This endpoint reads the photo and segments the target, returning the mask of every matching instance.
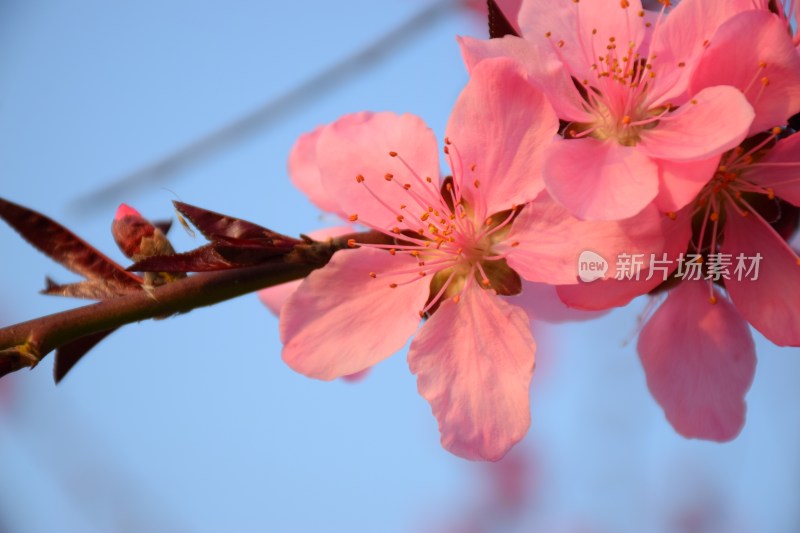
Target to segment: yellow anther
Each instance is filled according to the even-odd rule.
[[[425,178],[426,182],[428,183],[432,183],[432,178],[428,176],[428,177]]]
[[[761,84],[766,87],[767,86],[770,84],[769,79],[766,77],[762,77],[760,81]]]
[[[388,286],[391,288],[397,288],[397,283],[392,283]]]
[[[358,220],[358,216],[357,214],[353,214],[348,217],[349,221],[354,222]]]
[[[512,247],[516,247],[520,245],[520,243],[519,241],[516,241],[512,242],[510,246]]]
[[[394,151],[390,151],[389,154],[391,157],[395,157],[399,154],[398,153]]]
[[[719,220],[719,213],[717,212],[712,212],[709,217],[711,219],[709,220],[715,221],[715,222]]]
[[[761,61],[759,62],[759,66],[762,70],[763,69],[767,67],[767,63],[765,61]]]
[[[622,123],[625,125],[629,125],[632,121],[631,117],[627,115],[624,115],[622,119]]]
[[[776,126],[771,129],[771,133],[773,136],[777,136],[781,134],[782,130],[782,128]]]
[[[416,258],[417,257],[419,257],[419,251],[415,250],[414,250],[409,254]]]
[[[766,189],[768,194],[768,198],[771,200],[775,198],[775,193],[773,188],[769,187]]]
[[[374,272],[369,272],[369,276],[372,278],[377,278],[377,274]]]
[[[389,173],[387,173],[386,175],[385,173],[384,179],[387,181],[392,181],[393,177],[394,177],[393,174]]]
[[[695,99],[691,99],[690,102],[691,104],[695,105],[699,102]]]
[[[404,216],[402,215],[397,215],[396,219],[397,219],[398,222],[403,222],[404,218]]]
[[[396,255],[396,249],[389,249],[389,254],[393,256]]]
[[[428,274],[424,271],[420,271],[419,274],[422,277],[426,276]]]
[[[676,220],[677,216],[677,215],[674,211],[671,211],[666,213],[666,215],[672,220]]]
[[[490,284],[491,283],[489,279],[485,278],[480,282],[483,284],[483,285],[488,287]]]
[[[453,302],[457,304],[460,300],[460,295],[455,295],[452,299]]]
[[[427,221],[430,215],[428,212],[425,212],[420,218],[422,222]]]
[[[359,175],[356,176],[356,181],[359,183],[361,183],[365,181],[365,180],[364,176],[359,174]]]
[[[717,299],[715,295],[711,295],[709,298],[709,303],[713,305],[717,303]]]
[[[357,246],[356,243],[355,239],[348,239],[347,242],[347,246],[351,248],[355,248]]]
[[[411,188],[411,184],[404,184],[403,187],[405,190],[409,190]]]
[[[620,3],[621,8],[625,9],[629,7],[630,4],[629,4],[628,0],[621,0]]]
[[[391,229],[391,232],[395,234],[400,234],[401,232],[400,228],[399,227],[395,227]]]
[[[560,48],[562,48],[564,45],[565,44],[563,40],[559,40],[557,43],[557,46]]]
[[[551,32],[549,31],[545,33],[545,37],[548,38],[552,37],[551,36]]]

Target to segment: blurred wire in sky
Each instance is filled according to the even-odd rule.
[[[75,200],[70,207],[73,211],[86,213],[90,210],[106,207],[123,192],[127,195],[157,183],[161,183],[188,167],[195,164],[260,131],[267,126],[299,109],[302,104],[322,95],[336,86],[352,79],[356,75],[370,68],[424,32],[434,27],[444,17],[453,11],[461,0],[437,0],[379,38],[342,60],[321,71],[277,98],[268,101],[261,106],[221,127],[202,136],[170,154],[137,170],[113,180],[103,187]]]

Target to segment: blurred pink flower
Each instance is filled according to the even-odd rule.
[[[753,109],[739,91],[729,86],[708,87],[690,94],[689,81],[707,40],[718,25],[737,12],[753,6],[743,0],[685,0],[667,16],[660,15],[652,28],[639,0],[616,2],[531,0],[523,4],[518,17],[524,39],[509,37],[484,41],[462,37],[462,50],[469,68],[488,57],[511,56],[526,65],[534,82],[543,89],[560,118],[568,122],[563,138],[556,139],[546,154],[543,171],[548,192],[575,215],[584,219],[622,219],[637,214],[657,197],[660,183],[667,182],[672,190],[690,189],[681,195],[685,205],[711,176],[721,153],[738,145],[745,138],[753,118]],[[733,56],[720,67],[735,68],[737,59]]]
[[[296,371],[325,381],[366,369],[399,350],[418,329],[420,317],[428,318],[411,343],[408,359],[412,372],[417,375],[419,392],[429,401],[440,426],[443,447],[464,458],[498,460],[526,433],[530,422],[528,391],[534,364],[535,345],[526,312],[496,295],[519,293],[522,280],[567,283],[576,282],[575,265],[582,244],[641,247],[661,240],[658,214],[654,210],[627,224],[580,222],[544,195],[540,171],[544,149],[559,126],[554,111],[511,60],[501,59],[480,64],[459,98],[449,122],[445,149],[453,178],[440,180],[437,144],[432,132],[416,116],[360,112],[317,130],[313,151],[307,151],[317,172],[308,172],[318,197],[325,197],[329,209],[392,239],[391,244],[359,243],[358,249],[338,251],[327,266],[309,275],[280,311],[284,360]]]

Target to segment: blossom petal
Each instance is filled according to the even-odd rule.
[[[360,221],[384,228],[388,225],[394,226],[401,205],[416,205],[412,192],[403,188],[407,184],[415,193],[427,200],[440,202],[438,149],[434,134],[419,117],[408,114],[382,113],[359,113],[345,116],[323,129],[317,142],[317,156],[322,182],[329,194],[336,198],[343,212],[350,216],[357,215]],[[425,181],[426,176],[432,178],[430,183]],[[364,177],[362,182],[357,176]]]
[[[510,59],[497,58],[481,62],[474,68],[469,82],[457,101],[447,126],[447,138],[452,144],[449,149],[454,160],[453,176],[473,207],[485,208],[482,213],[475,214],[478,219],[522,204],[533,199],[544,187],[541,171],[544,150],[558,131],[559,121],[544,95],[527,81],[521,67]]]
[[[526,433],[530,424],[529,386],[534,367],[535,345],[527,315],[522,310],[505,302],[491,291],[481,289],[474,285],[463,293],[458,304],[449,298],[422,327],[411,345],[408,360],[411,371],[417,376],[419,393],[429,402],[438,421],[443,447],[455,454],[468,459],[500,460]]]
[[[590,220],[610,220],[628,218],[638,213],[655,198],[658,191],[658,167],[651,159],[633,147],[623,146],[614,141],[601,141],[589,138],[572,140],[556,139],[550,146],[546,154],[543,171],[544,179],[547,189],[554,198],[578,218]]]
[[[530,320],[539,320],[552,323],[574,322],[594,319],[606,313],[599,311],[587,311],[568,307],[559,297],[555,286],[543,283],[523,281],[521,295],[505,297],[506,301],[523,309],[527,314]]]
[[[745,217],[730,211],[725,222],[724,239],[721,249],[722,253],[731,254],[733,264],[730,279],[725,281],[725,285],[732,300],[743,317],[771,341],[782,346],[800,346],[800,259],[768,224],[752,213]],[[735,275],[739,254],[743,254],[746,268],[751,262],[750,258],[762,256],[758,263],[758,277],[754,280],[755,271],[749,276],[745,270]]]
[[[703,187],[710,181],[717,169],[721,156],[716,155],[706,159],[697,161],[681,162],[662,160],[656,160],[659,170],[659,192],[654,204],[663,212],[675,212],[681,209],[694,199]]]
[[[341,211],[335,198],[328,193],[321,181],[316,152],[317,144],[321,131],[326,126],[320,126],[311,132],[301,135],[292,147],[288,160],[288,169],[290,177],[295,186],[308,196],[312,203],[324,211],[337,214],[341,216],[346,217]]]
[[[733,440],[743,427],[746,408],[744,397],[752,382],[756,361],[754,344],[748,327],[732,304],[714,289],[717,300],[715,304],[709,303],[708,285],[701,281],[686,281],[670,291],[666,300],[645,325],[639,336],[638,349],[651,393],[664,410],[666,416],[677,432],[686,437],[721,441]]]
[[[258,296],[260,300],[274,315],[279,316],[283,306],[288,299],[299,287],[303,280],[296,280],[269,287],[258,292]]]
[[[677,268],[679,255],[687,250],[692,231],[691,223],[692,219],[691,207],[687,207],[676,214],[676,218],[664,220],[662,225],[663,231],[664,246],[662,250],[652,249],[646,257],[645,264],[638,279],[616,279],[616,273],[613,278],[569,285],[561,285],[557,287],[558,296],[568,307],[585,310],[600,310],[627,305],[634,298],[651,292],[668,279],[670,274]],[[665,259],[665,253],[667,263],[654,263]]]
[[[584,221],[571,216],[568,211],[543,193],[534,201],[528,204],[516,218],[506,239],[495,247],[498,252],[507,254],[506,259],[509,265],[526,280],[559,285],[577,283],[579,279],[579,257],[587,250],[599,255],[607,261],[611,277],[616,272],[618,255],[623,253],[632,254],[648,254],[662,251],[665,245],[664,236],[665,226],[673,222],[665,215],[661,215],[652,205],[636,216],[622,221]]]
[[[743,174],[744,178],[763,187],[772,188],[777,196],[800,207],[800,135],[794,134],[777,142],[760,161],[751,165]]]
[[[785,124],[789,117],[800,111],[800,57],[786,29],[786,25],[777,15],[765,10],[750,10],[736,15],[722,25],[712,38],[711,43],[700,60],[691,82],[691,90],[695,92],[704,87],[719,85],[731,85],[743,92],[755,111],[755,119],[750,127],[749,135]]]
[[[737,146],[745,138],[754,117],[753,109],[741,92],[730,86],[717,86],[703,89],[691,100],[675,111],[670,113],[654,127],[641,131],[641,139],[636,148],[646,155],[656,158],[675,161],[689,161],[707,159]]]
[[[534,46],[530,41],[512,36],[506,36],[499,39],[481,40],[469,37],[458,37],[464,61],[470,74],[474,70],[475,66],[483,60],[502,57],[510,58],[518,62],[528,72],[529,80],[545,93],[558,116],[570,121],[591,122],[594,116],[584,110],[584,102],[573,81],[556,54],[548,47]]]
[[[374,365],[399,350],[419,326],[419,313],[428,297],[430,283],[424,280],[399,285],[409,279],[408,270],[416,266],[416,259],[406,254],[392,255],[384,251],[368,248],[342,250],[336,253],[326,266],[311,273],[281,309],[280,328],[284,361],[296,371],[310,377],[327,380],[355,373]],[[390,283],[398,283],[397,288],[390,288]],[[375,272],[378,277],[372,278],[369,272]]]
[[[656,84],[652,95],[658,99],[653,103],[671,101],[678,99],[682,101],[688,89],[691,77],[705,48],[706,41],[713,42],[712,37],[719,26],[739,12],[753,9],[753,0],[731,0],[719,1],[697,0],[682,0],[669,14],[662,25],[655,31],[651,51],[658,59],[653,62]],[[683,67],[676,68],[681,63]]]
[[[290,295],[295,292],[302,282],[302,279],[293,281],[273,286],[262,290],[258,292],[258,296],[262,303],[274,314],[278,316],[283,305]],[[337,227],[325,228],[308,233],[308,236],[317,241],[325,241],[331,238],[347,234],[353,231],[352,226],[335,226]]]

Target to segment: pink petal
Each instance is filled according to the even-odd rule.
[[[755,119],[749,129],[749,135],[785,124],[789,117],[800,111],[800,58],[785,25],[778,16],[765,10],[752,10],[738,14],[722,25],[712,38],[710,45],[701,59],[691,80],[691,91],[696,92],[701,88],[719,85],[731,85],[744,92],[755,111]],[[762,80],[769,80],[767,85],[762,85]]]
[[[744,172],[742,177],[764,187],[772,188],[778,197],[800,207],[800,135],[794,134],[777,142],[760,161],[752,165]]]
[[[623,146],[614,141],[601,141],[591,138],[569,140],[557,139],[551,144],[546,154],[543,171],[545,184],[552,197],[567,208],[576,217],[589,220],[611,220],[627,218],[638,213],[655,198],[658,191],[658,167],[653,161],[635,148]]]
[[[341,211],[334,197],[329,194],[322,184],[316,153],[317,141],[324,126],[320,126],[311,132],[301,135],[295,143],[291,150],[288,161],[288,169],[291,179],[295,186],[308,196],[311,201],[322,210],[347,217]]]
[[[526,433],[530,424],[529,388],[534,366],[535,345],[527,316],[523,311],[495,296],[493,292],[480,289],[474,285],[463,293],[460,303],[449,298],[423,326],[412,343],[408,357],[410,369],[418,377],[418,391],[429,402],[438,421],[443,447],[455,454],[468,459],[500,460]]]
[[[574,322],[594,319],[602,315],[606,312],[585,311],[568,307],[559,297],[555,286],[542,283],[523,281],[521,295],[504,298],[511,304],[519,307],[526,312],[530,320],[540,320],[552,323]]]
[[[353,374],[346,375],[341,378],[343,380],[350,383],[356,383],[362,381],[369,374],[371,369],[368,368],[361,371],[357,372]]]
[[[679,99],[687,92],[691,76],[695,69],[700,57],[705,50],[704,43],[711,40],[718,27],[734,15],[742,11],[753,9],[752,0],[731,0],[719,1],[697,0],[682,0],[670,13],[654,33],[654,41],[651,48],[651,53],[657,56],[657,60],[653,62],[657,87],[654,93],[661,102]],[[685,67],[676,67],[682,63]]]
[[[692,215],[690,206],[675,214],[677,218],[664,220],[662,225],[664,244],[663,250],[651,250],[656,260],[662,260],[666,252],[669,263],[667,271],[653,269],[651,274],[649,252],[645,262],[647,267],[640,274],[640,279],[607,279],[568,285],[561,285],[557,287],[558,296],[568,307],[585,310],[600,310],[627,305],[633,298],[646,294],[655,289],[665,281],[665,277],[675,270],[679,255],[687,250],[692,231],[691,224]],[[615,271],[609,268],[609,273],[615,277]]]
[[[700,281],[686,281],[670,291],[666,300],[646,324],[639,336],[638,350],[645,372],[649,389],[678,433],[688,438],[698,438],[723,442],[735,438],[743,427],[746,408],[744,397],[753,380],[756,361],[754,344],[747,325],[730,302],[715,290],[716,304],[709,303],[709,285]]]
[[[358,215],[360,221],[383,227],[397,225],[396,218],[401,205],[416,206],[413,194],[402,187],[407,184],[413,188],[415,193],[426,198],[440,198],[438,149],[434,134],[419,117],[410,114],[400,115],[385,113],[359,113],[345,116],[322,130],[317,143],[317,156],[322,182],[329,194],[337,199],[342,211],[349,216]],[[363,176],[363,183],[357,182],[357,176]],[[426,177],[432,178],[430,184],[425,181]],[[392,181],[386,180],[388,174]]]
[[[588,250],[600,255],[608,262],[610,278],[614,276],[617,266],[617,255],[621,253],[636,254],[648,254],[662,251],[665,246],[664,236],[665,228],[674,222],[666,216],[660,214],[652,205],[636,216],[622,221],[584,221],[571,216],[567,210],[549,198],[545,193],[524,208],[514,221],[506,239],[495,248],[499,252],[508,254],[506,258],[509,265],[528,281],[542,282],[555,285],[578,283],[579,277],[578,267],[581,254]]]
[[[409,273],[399,273],[416,266],[416,260],[409,255],[391,255],[384,251],[367,248],[338,251],[326,266],[311,273],[281,309],[280,326],[284,361],[294,370],[310,377],[328,380],[358,372],[376,364],[399,350],[419,326],[419,313],[428,297],[429,283],[426,279],[400,285],[409,279]],[[390,283],[398,283],[397,288],[390,288]],[[369,272],[375,272],[378,277],[372,278]]]
[[[471,205],[485,207],[482,212],[475,214],[478,219],[522,204],[533,199],[544,187],[541,172],[544,150],[558,131],[559,121],[543,94],[529,83],[518,64],[509,59],[499,58],[483,61],[474,68],[469,82],[457,101],[447,126],[447,138],[453,144],[448,149],[455,161],[454,176]]]
[[[737,146],[746,136],[754,116],[753,110],[742,93],[733,87],[719,86],[706,88],[697,93],[693,99],[680,107],[677,111],[670,113],[654,127],[641,131],[641,139],[636,148],[644,154],[654,158],[676,161],[689,161],[707,159]]]
[[[800,261],[797,256],[771,227],[752,213],[745,217],[729,210],[725,225],[723,245],[721,251],[732,255],[731,279],[725,281],[725,285],[732,300],[743,317],[771,341],[782,346],[800,346]],[[733,271],[740,253],[746,258],[760,256],[758,278],[754,281],[751,276],[743,276],[740,281]]]
[[[257,293],[260,300],[274,315],[279,316],[283,306],[288,299],[299,287],[303,280],[296,280],[289,282],[280,284],[262,290]]]
[[[655,200],[655,205],[663,212],[676,212],[695,199],[700,190],[707,184],[717,170],[721,155],[716,155],[706,159],[688,162],[680,162],[664,160],[656,160],[659,170],[659,193]]]
[[[555,53],[549,47],[535,46],[530,41],[511,36],[507,36],[500,39],[481,40],[468,37],[458,37],[464,61],[470,74],[482,60],[502,57],[511,58],[525,68],[530,80],[545,93],[558,116],[570,121],[587,122],[593,121],[593,116],[585,111],[583,99],[575,87],[572,79]]]
[[[277,316],[286,300],[290,297],[300,285],[303,280],[296,280],[264,289],[258,292],[258,296],[261,301],[271,312]],[[349,233],[353,231],[352,226],[336,226],[338,227],[325,228],[308,233],[308,236],[315,240],[322,241]]]

